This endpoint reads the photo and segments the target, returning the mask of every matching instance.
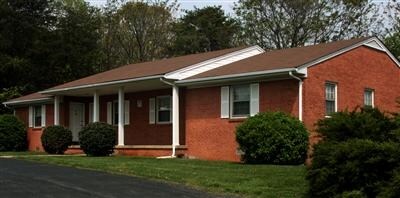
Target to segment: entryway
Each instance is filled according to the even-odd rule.
[[[84,109],[85,105],[82,103],[78,103],[72,102],[74,103],[70,103],[69,114],[69,129],[71,130],[73,138],[73,142],[79,142],[79,133],[85,124],[84,113]]]

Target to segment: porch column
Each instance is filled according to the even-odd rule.
[[[119,146],[123,146],[124,144],[124,88],[122,87],[120,87],[118,91],[118,144]]]
[[[97,89],[94,93],[93,98],[93,122],[99,122],[99,95]]]
[[[60,125],[59,119],[60,121],[59,114],[59,110],[60,96],[55,96],[54,99],[54,125]]]
[[[173,127],[172,136],[172,141],[173,147],[180,145],[179,142],[179,88],[177,85],[173,85],[172,90],[172,129]]]

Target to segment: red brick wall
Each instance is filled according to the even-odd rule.
[[[308,77],[304,81],[304,122],[308,128],[312,130],[318,119],[324,118],[325,114],[325,82],[328,81],[336,82],[338,87],[338,111],[347,109],[352,110],[358,106],[363,106],[364,88],[371,88],[375,90],[375,106],[385,111],[396,111],[396,107],[395,98],[400,96],[400,70],[390,58],[385,53],[366,47],[360,47],[346,53],[312,67],[308,68]],[[314,132],[312,135],[315,136]]]
[[[238,146],[235,139],[235,128],[242,120],[220,119],[220,87],[209,87],[207,88],[188,89],[186,95],[186,135],[187,155],[203,159],[215,160],[240,161],[240,156],[236,154]],[[280,110],[297,115],[298,103],[298,83],[294,80],[282,80],[284,81],[266,82],[260,83],[260,111],[275,110]]]

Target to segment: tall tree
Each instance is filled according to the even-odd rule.
[[[299,0],[295,1],[289,0],[239,0],[235,7],[235,11],[243,25],[248,43],[257,44],[266,49],[277,49],[301,46],[311,42],[313,44],[327,41],[368,35],[370,32],[368,27],[372,22],[374,18],[372,17],[374,9],[373,4],[369,4],[367,0]]]
[[[162,58],[166,57],[167,51],[170,48],[172,35],[171,31],[173,20],[173,13],[177,7],[176,1],[166,1],[135,1],[125,3],[119,8],[110,10],[109,15],[114,18],[108,21],[105,34],[106,40],[102,40],[105,45],[106,43],[106,53],[112,53],[105,55],[112,61],[107,64],[126,64]],[[113,45],[110,41],[115,42]],[[113,55],[117,55],[116,59]]]
[[[400,2],[394,1],[393,2],[393,3],[388,5],[388,11],[390,11],[390,13],[388,17],[390,20],[390,26],[387,30],[388,32],[387,36],[384,41],[385,41],[385,44],[398,60],[400,60]]]
[[[196,8],[190,11],[186,11],[186,14],[174,25],[175,39],[173,52],[176,54],[189,54],[193,53],[217,50],[232,47],[237,45],[237,38],[239,30],[239,25],[234,19],[226,15],[219,5],[214,7],[208,6],[210,7]]]

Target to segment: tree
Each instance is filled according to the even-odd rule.
[[[248,44],[257,44],[266,49],[278,49],[302,46],[306,44],[314,44],[329,41],[368,35],[370,32],[370,26],[375,19],[373,4],[369,4],[367,0],[300,0],[296,1],[288,0],[239,0],[235,7],[236,13],[241,21],[245,32]]]
[[[393,12],[392,15],[388,15],[391,20],[391,28],[388,29],[388,35],[385,39],[385,44],[387,47],[394,55],[399,61],[400,59],[400,16],[399,18],[400,10],[400,3],[396,2],[394,3],[396,4],[389,4],[388,9]]]
[[[107,31],[105,36],[109,40],[104,40],[109,47],[107,52],[115,53],[118,57],[114,61],[118,64],[126,64],[162,58],[166,57],[167,52],[171,45],[171,41],[172,35],[171,31],[172,25],[174,19],[172,14],[175,10],[177,5],[175,2],[165,1],[136,1],[123,4],[122,7],[116,9],[110,9],[112,13],[109,13],[113,18],[106,27]],[[116,46],[111,46],[109,41],[116,42]],[[112,56],[105,55],[111,58]]]
[[[233,47],[237,44],[236,36],[238,35],[239,27],[237,22],[232,18],[224,14],[224,12],[219,5],[213,7],[209,6],[201,9],[197,8],[192,11],[186,11],[186,13],[174,26],[175,37],[176,37],[174,44],[174,51],[175,55],[190,54],[194,53],[218,50]]]

